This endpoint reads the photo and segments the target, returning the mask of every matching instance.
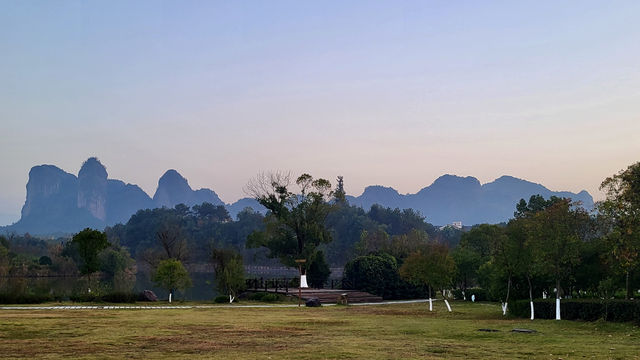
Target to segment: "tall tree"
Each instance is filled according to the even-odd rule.
[[[429,300],[430,312],[432,309],[432,288],[438,289],[442,289],[447,286],[451,285],[455,271],[455,263],[450,255],[447,247],[440,244],[432,243],[422,249],[411,254],[405,261],[399,270],[400,276],[409,282],[418,285],[426,285],[429,289]]]
[[[584,226],[589,222],[589,216],[582,208],[574,206],[568,198],[558,201],[545,209],[536,213],[533,218],[536,233],[539,240],[536,249],[538,261],[551,277],[556,281],[556,319],[560,321],[560,299],[562,295],[562,289],[561,284],[563,280],[568,280],[574,266],[578,264],[580,259],[580,249]]]
[[[617,174],[607,178],[602,182],[600,189],[606,191],[606,199],[598,204],[598,209],[610,223],[610,231],[606,237],[615,265],[625,277],[626,298],[631,297],[630,277],[640,264],[640,161]]]
[[[212,251],[211,258],[214,268],[216,279],[215,279],[217,290],[221,293],[227,294],[229,297],[229,302],[232,303],[240,291],[244,290],[245,284],[245,276],[242,255],[231,249],[213,249]]]
[[[167,259],[160,262],[152,278],[156,285],[169,291],[169,302],[171,302],[173,295],[176,290],[181,290],[183,291],[192,286],[191,279],[187,271],[179,260],[170,258],[172,259]]]
[[[266,247],[269,251],[269,257],[278,258],[285,266],[296,267],[296,259],[307,259],[302,271],[306,273],[306,268],[312,261],[319,245],[329,243],[332,239],[331,235],[325,225],[326,218],[333,208],[329,201],[333,194],[329,181],[324,179],[314,179],[310,174],[302,174],[295,182],[299,189],[298,193],[291,192],[289,176],[281,173],[262,174],[248,184],[247,189],[259,203],[269,210],[265,218],[265,230],[252,233],[247,242],[247,247]]]
[[[81,260],[80,267],[79,265],[80,271],[83,275],[87,275],[89,286],[91,285],[91,274],[99,270],[100,268],[99,253],[110,245],[108,241],[105,233],[97,230],[87,228],[73,236],[71,244],[76,248]]]

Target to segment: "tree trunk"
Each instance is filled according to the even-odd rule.
[[[625,299],[627,299],[628,300],[631,296],[630,284],[629,280],[630,276],[629,271],[628,269],[626,272],[626,294]]]
[[[556,320],[561,320],[560,307],[560,282],[558,278],[556,281]]]
[[[511,275],[509,275],[508,280],[507,292],[506,296],[505,301],[502,307],[503,312],[503,316],[505,316],[507,311],[508,303],[510,292],[511,283],[512,283]]]
[[[534,308],[532,294],[532,287],[531,280],[529,275],[527,275],[527,279],[529,287],[529,294],[530,306],[531,320],[534,320]]]

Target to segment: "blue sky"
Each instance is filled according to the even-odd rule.
[[[196,188],[211,187],[228,203],[244,196],[242,189],[250,177],[263,170],[281,169],[334,179],[343,174],[348,193],[357,195],[371,183],[392,186],[403,193],[416,192],[443,174],[472,175],[484,183],[506,174],[544,184],[553,190],[588,191],[600,198],[597,188],[603,179],[640,159],[640,1],[493,1],[390,1],[334,2],[272,1],[252,2],[8,1],[0,0],[0,169],[0,225],[18,220],[29,169],[36,164],[54,164],[74,174],[86,158],[97,155],[106,166],[111,177],[138,184],[152,196],[158,179],[166,169],[175,168]]]

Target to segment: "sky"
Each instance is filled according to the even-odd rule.
[[[475,176],[484,184],[506,174],[543,184],[552,190],[589,191],[597,200],[603,197],[598,188],[603,179],[640,160],[640,1],[630,1],[74,1],[0,1],[0,226],[19,220],[30,167],[50,163],[76,175],[83,161],[96,155],[106,167],[110,177],[137,184],[152,197],[159,177],[168,169],[177,169],[194,188],[211,187],[227,204],[245,196],[243,186],[260,171],[283,170],[298,174],[305,172],[334,181],[337,175],[344,176],[347,193],[358,196],[368,185],[380,184],[413,194],[444,174]]]

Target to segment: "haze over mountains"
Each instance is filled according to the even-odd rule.
[[[173,207],[180,203],[191,206],[207,202],[216,205],[224,205],[233,218],[247,206],[264,213],[264,208],[253,199],[243,198],[232,204],[224,204],[215,192],[209,189],[192,190],[186,179],[174,170],[169,170],[159,179],[157,190],[152,198],[136,185],[109,178],[106,169],[96,158],[89,158],[82,166],[77,177],[53,165],[34,166],[29,173],[26,199],[19,222],[0,229],[3,232],[42,234],[73,233],[87,227],[100,229],[118,223],[126,223],[132,214],[141,209],[161,207]],[[531,195],[539,194],[547,198],[553,195],[581,201],[584,207],[589,209],[593,207],[593,199],[586,190],[576,194],[569,192],[554,192],[541,185],[508,176],[503,176],[490,183],[482,184],[474,177],[460,177],[452,175],[443,175],[431,185],[414,194],[401,195],[393,188],[376,185],[367,187],[359,197],[347,196],[349,203],[368,209],[373,204],[402,209],[411,208],[422,213],[431,224],[442,225],[461,220],[466,225],[481,223],[499,223],[512,218],[516,202],[522,198],[528,199]]]

